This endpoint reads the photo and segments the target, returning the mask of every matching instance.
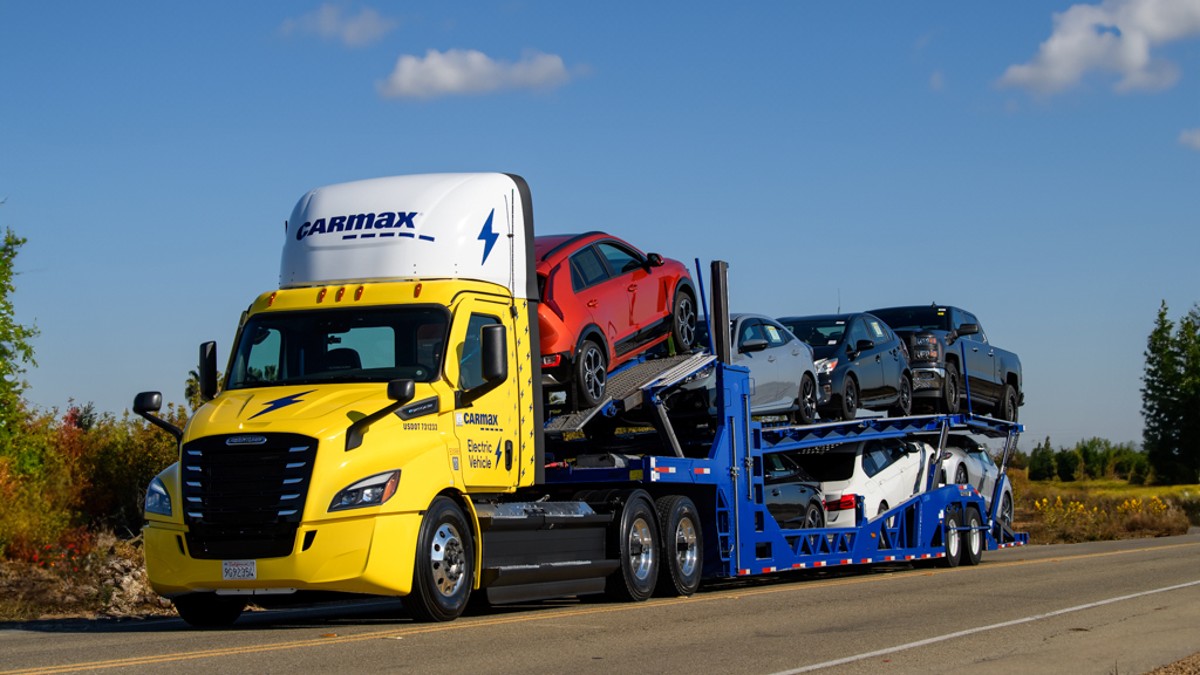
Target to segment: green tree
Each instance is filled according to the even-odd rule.
[[[14,442],[18,435],[23,416],[23,405],[22,396],[26,385],[23,379],[26,365],[36,366],[33,349],[30,342],[38,333],[36,327],[22,325],[16,321],[11,297],[15,290],[15,275],[14,262],[20,247],[27,241],[6,228],[3,244],[0,248],[0,455],[11,455],[14,451]]]
[[[1067,450],[1062,450],[1055,455],[1055,463],[1059,479],[1065,482],[1075,481],[1079,478],[1082,461],[1082,457],[1078,449],[1073,449]]]
[[[1048,435],[1044,441],[1038,444],[1030,454],[1028,465],[1028,475],[1031,480],[1052,480],[1056,474],[1055,455],[1050,443]]]
[[[1143,445],[1156,480],[1163,483],[1196,482],[1200,477],[1200,307],[1194,307],[1176,326],[1168,317],[1168,309],[1164,300],[1160,306],[1153,329],[1147,340],[1142,392],[1142,411],[1144,419]]]

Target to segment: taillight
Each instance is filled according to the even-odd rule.
[[[542,357],[542,366],[547,368],[559,366],[562,362],[562,354],[546,355]]]
[[[826,501],[825,506],[827,511],[855,510],[857,496],[853,494],[844,494],[839,499]]]

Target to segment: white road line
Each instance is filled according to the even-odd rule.
[[[973,628],[883,649],[785,671],[781,671],[772,675],[790,675],[824,669],[927,645],[991,630],[1008,627],[1039,620],[1159,593],[1200,585],[1200,580],[1180,584],[1112,598],[995,624]]]

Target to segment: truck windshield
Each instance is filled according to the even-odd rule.
[[[950,312],[948,307],[926,306],[924,307],[905,307],[877,310],[872,310],[870,313],[882,320],[894,330],[900,331],[917,330],[952,330]]]
[[[380,308],[262,313],[249,318],[241,332],[225,389],[336,382],[385,382],[395,379],[411,379],[421,382],[434,381],[439,377],[446,345],[449,316],[445,309],[434,307]]]

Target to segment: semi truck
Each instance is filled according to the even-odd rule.
[[[750,416],[751,374],[731,361],[728,330],[710,330],[710,348],[637,360],[611,375],[606,397],[599,405],[547,419],[540,368],[531,193],[525,180],[513,174],[487,173],[387,177],[316,188],[301,198],[286,222],[279,288],[261,293],[241,316],[222,382],[218,382],[215,342],[200,345],[201,406],[181,429],[160,418],[161,393],[138,393],[133,410],[176,437],[180,458],[151,481],[145,501],[144,552],[149,581],[192,627],[232,625],[248,605],[328,593],[399,597],[415,620],[452,621],[475,599],[497,604],[596,594],[637,602],[658,594],[692,595],[703,581],[830,566],[923,561],[976,565],[985,550],[1025,544],[1029,539],[999,520],[973,485],[936,485],[937,463],[912,499],[868,520],[858,503],[852,527],[802,528],[774,519],[764,468],[773,453],[814,452],[848,442],[936,433],[941,447],[951,429],[1004,438],[1002,471],[1023,428],[1015,423],[967,414],[859,419],[795,427]],[[677,426],[665,402],[674,388],[708,368],[715,372],[716,412],[708,424]],[[727,263],[714,261],[710,273],[712,326],[728,325]]]

